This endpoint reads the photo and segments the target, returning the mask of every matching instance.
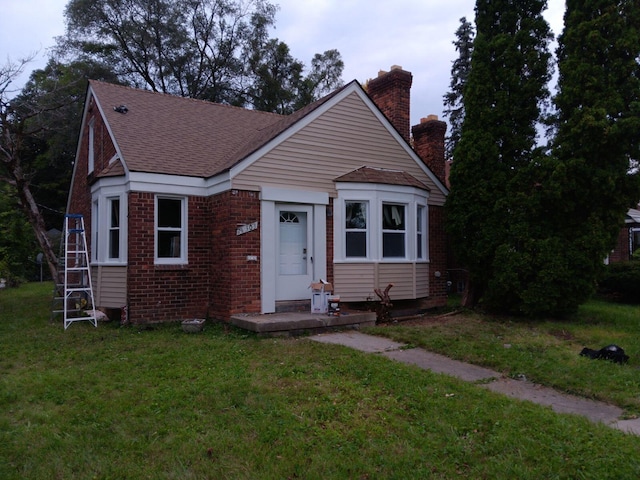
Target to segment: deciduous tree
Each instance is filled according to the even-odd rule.
[[[80,0],[71,0],[66,8],[67,32],[60,40],[59,50],[81,58],[92,58],[111,65],[119,78],[130,85],[182,96],[278,112],[287,112],[318,97],[324,84],[329,82],[332,89],[340,85],[342,63],[336,51],[330,51],[312,61],[312,70],[306,78],[303,74],[304,64],[292,57],[287,45],[269,37],[268,32],[275,22],[276,7],[265,0]]]
[[[0,69],[0,181],[10,187],[5,200],[13,202],[29,221],[53,278],[57,263],[58,245],[52,245],[47,233],[51,227],[62,227],[62,216],[65,210],[68,189],[75,153],[81,117],[82,101],[86,93],[87,77],[116,81],[104,65],[80,62],[61,64],[51,59],[44,69],[34,71],[20,93],[10,89],[12,84],[29,62],[8,63]],[[25,236],[24,241],[30,242]]]

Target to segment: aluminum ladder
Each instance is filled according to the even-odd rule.
[[[97,328],[97,322],[86,238],[83,215],[77,214],[65,214],[64,229],[62,241],[64,245],[59,259],[58,276],[56,287],[55,300],[61,301],[62,307],[52,313],[63,313],[65,331],[71,323],[81,321],[89,321]]]

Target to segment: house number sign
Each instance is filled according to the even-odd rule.
[[[252,223],[242,225],[236,229],[236,234],[238,236],[258,229],[258,222],[257,221]]]

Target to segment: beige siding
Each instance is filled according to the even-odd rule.
[[[382,263],[377,265],[379,270],[378,279],[378,283],[379,287],[384,289],[389,284],[393,284],[390,294],[392,298],[401,299],[411,299],[415,298],[415,286],[414,263],[408,263],[394,264]]]
[[[429,279],[430,265],[426,263],[418,263],[415,266],[416,275],[415,273],[416,283],[416,298],[422,298],[428,296],[429,292]]]
[[[237,175],[233,180],[233,188],[252,190],[259,190],[262,185],[287,188],[296,185],[311,191],[329,192],[332,197],[337,196],[333,180],[337,177],[363,166],[382,168],[389,168],[406,171],[430,187],[431,191],[429,204],[440,205],[444,203],[444,196],[414,160],[384,127],[357,94],[353,93]]]
[[[355,264],[334,264],[334,293],[340,296],[341,301],[352,302],[362,302],[376,298],[373,289],[377,287],[375,280],[376,270],[376,265],[372,263],[362,264],[359,263]]]
[[[98,266],[92,268],[92,279],[96,305],[105,308],[120,308],[126,304],[126,287],[127,270],[126,266]]]
[[[340,296],[342,301],[353,302],[365,301],[369,298],[378,299],[374,292],[375,287],[383,289],[390,283],[394,285],[390,291],[391,298],[400,300],[422,298],[428,296],[429,264],[403,263],[372,263],[368,264],[354,263],[340,263],[334,265],[334,292]]]

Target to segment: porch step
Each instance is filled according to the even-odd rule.
[[[303,312],[310,312],[311,308],[311,300],[295,300],[291,301],[276,301],[275,309],[277,314],[278,313]]]
[[[375,326],[376,318],[375,312],[350,312],[337,316],[329,316],[325,314],[312,314],[308,312],[284,312],[286,313],[234,315],[230,319],[230,323],[234,326],[266,336],[291,336],[320,333],[326,331],[351,328],[356,329],[362,326]]]

